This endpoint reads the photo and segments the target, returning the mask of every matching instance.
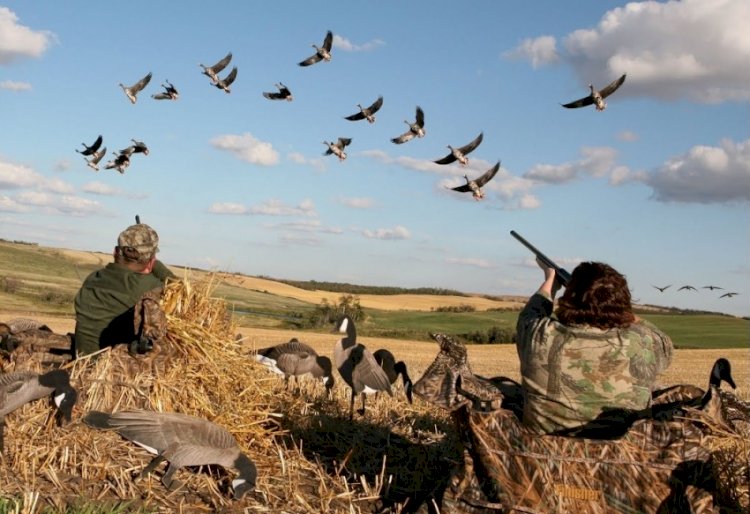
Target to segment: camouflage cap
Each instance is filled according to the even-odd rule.
[[[158,246],[159,238],[155,230],[146,224],[141,223],[130,226],[121,232],[118,237],[118,246],[122,249],[130,247],[137,250],[140,255],[140,260],[145,259],[150,259],[155,253],[159,251]]]

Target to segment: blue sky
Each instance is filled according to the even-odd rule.
[[[508,234],[513,228],[570,270],[581,260],[604,260],[625,274],[638,302],[750,315],[750,31],[750,4],[745,0],[624,3],[611,1],[545,2],[351,1],[320,3],[226,2],[209,7],[206,2],[155,3],[135,0],[124,4],[44,1],[0,3],[0,237],[109,253],[119,233],[138,214],[161,234],[161,259],[168,263],[272,277],[411,287],[441,287],[488,294],[531,294],[542,280],[529,253]],[[110,156],[137,138],[150,146],[149,156],[135,155],[126,173],[88,168],[78,150],[101,134]],[[625,72],[628,78],[601,113],[590,107],[568,111],[559,105],[587,95],[589,82],[600,88]],[[212,64],[231,51],[239,74],[228,95],[211,85],[197,64]],[[501,160],[502,167],[481,202],[449,190]],[[485,141],[471,154],[468,168],[432,163],[483,132]],[[404,131],[418,104],[425,110],[426,136],[397,146],[389,141]],[[335,34],[332,60],[304,68],[296,65],[321,45],[327,29]],[[374,124],[343,119],[381,95],[385,100]],[[345,162],[325,155],[323,141],[352,137]],[[150,71],[154,78],[132,105],[117,83],[132,84]],[[271,101],[261,96],[281,80],[294,93],[293,102]],[[166,79],[181,92],[177,102],[151,99]],[[662,294],[652,286],[673,285]],[[698,291],[676,291],[689,283]],[[727,291],[740,295],[719,299]]]

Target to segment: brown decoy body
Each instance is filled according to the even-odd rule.
[[[212,84],[216,85],[219,81],[217,74],[223,70],[228,65],[232,58],[232,54],[230,51],[227,55],[212,66],[206,66],[202,64],[198,65],[203,69],[202,74],[208,76]]]
[[[255,360],[266,366],[272,371],[285,377],[285,388],[288,388],[290,378],[310,374],[317,379],[321,379],[329,393],[335,384],[332,369],[332,364],[330,358],[318,355],[315,349],[293,337],[290,341],[271,347],[260,349],[255,354]]]
[[[356,121],[366,119],[370,123],[374,123],[375,119],[375,113],[382,107],[383,103],[383,97],[379,96],[369,107],[365,108],[360,104],[357,104],[360,110],[360,112],[350,115],[344,118],[351,121]]]
[[[277,92],[264,92],[262,93],[265,98],[272,100],[284,100],[291,101],[293,100],[293,96],[291,92],[284,84],[280,82],[274,85],[280,90]]]
[[[343,149],[350,144],[352,140],[351,138],[345,138],[339,137],[336,143],[332,142],[323,141],[323,144],[327,145],[328,148],[324,155],[328,155],[335,154],[341,162],[346,159],[347,155]]]
[[[605,110],[606,106],[604,99],[613,93],[625,82],[626,74],[623,75],[609,84],[601,90],[595,90],[592,84],[589,84],[590,94],[587,96],[561,106],[568,108],[579,108],[594,104],[597,111],[601,111]]]
[[[84,146],[84,150],[80,150],[76,149],[76,153],[77,152],[85,156],[90,156],[94,154],[102,145],[103,139],[102,135],[99,135],[93,144],[89,146],[84,143],[80,143]]]
[[[417,106],[416,109],[416,120],[412,123],[407,120],[403,121],[409,126],[409,130],[397,137],[390,140],[396,144],[402,144],[416,137],[420,138],[424,137],[426,133],[424,127],[424,113],[421,107]]]
[[[168,467],[161,481],[170,490],[176,489],[181,483],[172,477],[178,469],[187,466],[219,465],[223,467],[236,470],[239,474],[232,482],[235,499],[240,499],[245,493],[254,489],[257,476],[256,466],[241,450],[232,434],[223,427],[204,419],[184,414],[138,410],[109,413],[97,411],[89,411],[83,419],[86,424],[97,429],[113,430],[155,456],[141,472],[140,477],[144,477],[156,469],[161,462],[168,461]]]
[[[333,36],[332,31],[328,30],[324,39],[322,47],[313,44],[312,47],[316,49],[316,53],[308,58],[298,63],[301,66],[306,67],[321,61],[322,60],[327,61],[331,61],[331,52],[333,40]]]
[[[146,87],[150,81],[152,77],[152,73],[150,72],[140,80],[133,85],[129,87],[126,86],[121,83],[119,85],[123,90],[127,97],[128,97],[132,104],[136,104],[138,93]]]
[[[344,315],[337,322],[334,331],[346,335],[336,343],[334,350],[334,357],[337,369],[343,380],[351,389],[350,412],[349,420],[353,419],[354,403],[357,395],[361,395],[362,401],[362,408],[357,412],[364,416],[366,395],[384,391],[393,396],[390,381],[384,370],[379,365],[370,351],[356,340],[356,330],[354,322],[348,315]]]
[[[480,145],[483,139],[483,132],[481,132],[473,141],[461,147],[455,148],[450,145],[447,147],[452,151],[443,158],[433,161],[438,164],[449,164],[455,161],[457,161],[464,166],[468,164],[469,160],[466,156]]]
[[[457,187],[449,188],[455,191],[462,192],[471,192],[475,200],[479,201],[483,199],[485,195],[481,188],[495,176],[500,167],[500,160],[495,165],[480,176],[475,179],[469,179],[467,175],[463,175],[467,183]]]

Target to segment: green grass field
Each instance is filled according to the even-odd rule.
[[[84,264],[64,255],[58,250],[31,245],[14,244],[0,241],[0,305],[3,310],[35,312],[47,315],[73,316],[72,300],[83,279],[101,265],[89,263]],[[491,329],[514,330],[518,313],[513,311],[438,312],[400,311],[386,311],[366,309],[367,320],[358,325],[361,335],[401,339],[429,340],[429,332],[444,332],[457,335],[485,332]],[[681,314],[677,313],[649,314],[641,315],[669,334],[677,346],[684,348],[750,348],[750,320],[716,314]],[[292,298],[232,285],[217,279],[214,295],[226,299],[242,326],[264,328],[295,328],[294,316],[305,316],[315,308],[314,304]]]

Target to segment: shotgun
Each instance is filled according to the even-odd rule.
[[[546,266],[555,270],[556,274],[555,279],[557,281],[563,286],[567,286],[570,280],[571,276],[569,272],[556,264],[549,258],[516,232],[511,229],[510,234],[526,247]]]

